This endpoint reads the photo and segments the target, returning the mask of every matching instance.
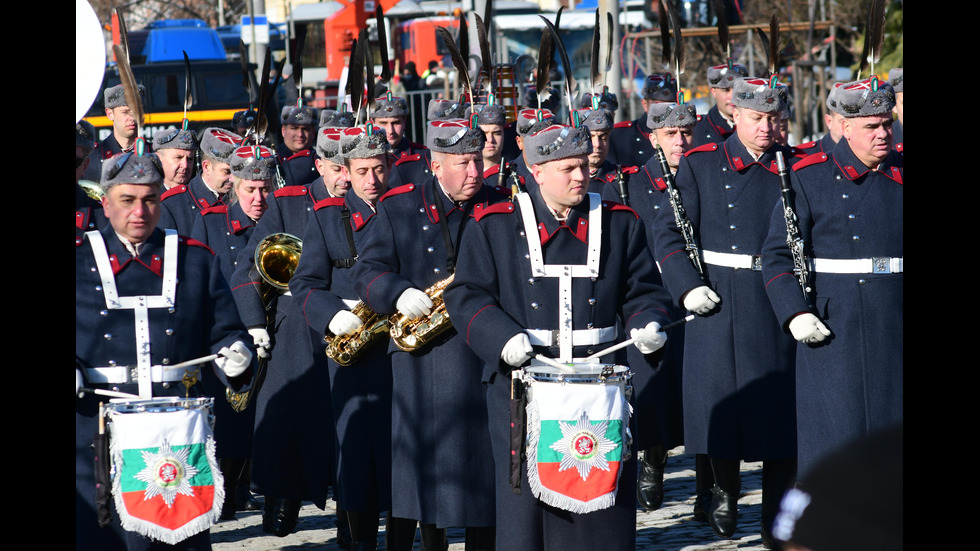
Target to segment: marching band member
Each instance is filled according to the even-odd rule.
[[[657,102],[675,102],[677,98],[677,82],[671,74],[651,74],[647,76],[641,89],[643,113],[636,120],[616,123],[611,133],[608,160],[615,165],[634,167],[642,167],[654,153],[649,140],[650,129],[646,126],[647,117],[646,113],[650,105]]]
[[[315,108],[301,104],[301,100],[297,100],[297,104],[284,106],[281,111],[280,119],[282,140],[276,150],[276,158],[281,167],[282,176],[285,186],[298,185],[305,185],[315,181],[318,175],[315,165],[315,150],[318,116]]]
[[[154,151],[158,156],[163,168],[164,186],[167,191],[174,187],[188,184],[194,172],[194,158],[198,147],[196,135],[191,130],[174,128],[174,129],[158,131],[154,134],[153,147]]]
[[[239,254],[237,266],[231,280],[232,291],[244,322],[261,354],[269,357],[261,390],[256,398],[256,415],[253,450],[252,485],[255,491],[265,496],[263,530],[283,538],[295,529],[302,500],[310,500],[321,509],[325,508],[330,486],[333,482],[335,446],[327,364],[321,334],[317,334],[308,327],[293,297],[287,293],[281,296],[270,296],[255,266],[255,250],[266,237],[281,233],[302,237],[315,204],[332,196],[330,191],[346,193],[348,186],[342,172],[327,170],[328,164],[341,165],[339,139],[341,130],[325,126],[317,132],[318,167],[323,168],[320,179],[307,185],[286,186],[273,192],[268,199],[268,209],[257,224],[247,245]]]
[[[316,333],[341,339],[352,335],[357,339],[365,321],[350,309],[358,303],[350,269],[357,261],[360,249],[376,218],[377,201],[387,190],[389,144],[383,131],[368,126],[345,129],[340,138],[345,173],[350,178],[351,192],[342,197],[325,199],[317,203],[303,237],[304,253],[290,283],[290,287],[310,328]],[[385,323],[377,340],[351,363],[338,364],[334,358],[329,361],[330,384],[338,447],[335,497],[339,510],[346,511],[354,551],[372,551],[376,550],[380,511],[390,511],[391,497],[391,362],[387,353],[388,327]],[[385,530],[392,539],[400,524],[410,523],[401,532],[408,530],[414,535],[415,521],[388,517]],[[369,320],[372,328],[382,320]],[[338,348],[342,355],[351,348]]]
[[[392,424],[392,515],[421,522],[422,546],[428,550],[447,549],[446,527],[467,526],[467,549],[491,549],[493,545],[493,470],[483,388],[480,382],[480,362],[457,333],[462,327],[450,329],[411,353],[390,345],[393,383]],[[483,133],[473,120],[430,121],[426,141],[432,156],[433,177],[393,189],[380,199],[376,219],[351,273],[357,295],[372,310],[385,316],[396,312],[408,321],[431,314],[435,302],[424,290],[453,277],[462,231],[473,215],[507,198],[484,184],[482,163]],[[394,538],[395,547],[408,549],[414,536],[414,527],[405,542],[403,537]]]
[[[80,120],[76,125],[76,191],[75,195],[76,201],[76,234],[103,227],[107,223],[100,202],[89,196],[79,183],[91,161],[88,156],[95,144],[95,129],[88,121]]]
[[[830,153],[813,154],[794,166],[791,177],[797,221],[807,264],[812,263],[809,304],[794,273],[794,257],[787,244],[787,225],[781,200],[773,210],[763,254],[763,278],[779,323],[799,342],[796,346],[796,409],[800,472],[804,475],[822,456],[849,441],[903,422],[903,155],[892,149],[892,111],[896,95],[891,85],[873,78],[840,86],[836,97],[846,115],[842,124],[843,138]]]
[[[726,64],[709,67],[707,71],[707,79],[710,89],[710,93],[715,102],[706,115],[699,118],[694,130],[694,147],[710,143],[723,143],[734,131],[732,91],[735,81],[740,78],[748,77],[748,71],[746,66],[730,61]]]
[[[92,148],[88,156],[89,163],[84,173],[84,179],[99,182],[102,174],[102,166],[104,161],[119,153],[131,150],[137,138],[137,123],[133,115],[131,107],[127,106],[123,84],[104,89],[104,99],[105,115],[112,123],[112,131],[107,137]],[[144,101],[145,90],[142,85],[138,85],[139,98]]]
[[[155,154],[141,155],[139,142],[136,151],[115,156],[104,163],[102,184],[107,192],[102,204],[110,225],[76,239],[76,395],[83,387],[150,396],[204,396],[199,380],[206,369],[168,370],[164,367],[217,352],[213,373],[223,384],[237,391],[248,389],[252,378],[252,352],[242,343],[248,338],[214,254],[204,245],[157,228],[160,213],[160,190],[163,178]],[[92,438],[97,431],[100,396],[88,393],[76,401],[76,549],[118,549],[119,525],[112,532],[97,528]],[[180,542],[176,547],[186,549],[210,549],[210,533],[205,529]],[[127,530],[125,539],[129,549],[155,549],[161,543]],[[160,506],[165,508],[161,494],[149,499],[161,499]]]
[[[637,420],[637,429],[634,433],[634,445],[644,452],[640,465],[638,485],[638,502],[646,511],[658,509],[663,501],[663,480],[668,450],[683,444],[683,429],[681,405],[681,372],[683,356],[683,328],[678,327],[673,333],[662,363],[651,365],[651,369],[634,368],[633,384],[636,406],[633,414]],[[669,169],[674,173],[682,157],[692,146],[692,133],[697,120],[696,110],[691,104],[655,103],[649,106],[647,113],[647,126],[651,129],[650,138],[652,147],[660,146],[665,153]],[[644,222],[651,252],[655,249],[651,230],[659,214],[666,186],[661,165],[656,154],[635,174],[624,182],[630,204]],[[710,503],[710,489],[713,484],[706,456],[699,456],[696,484],[698,498],[695,503],[695,517],[703,516],[702,521],[707,522],[706,512]],[[611,181],[603,191],[603,198],[609,201],[623,201],[616,181]],[[641,366],[651,360],[650,356],[641,356],[629,348],[629,366]]]
[[[487,385],[487,408],[496,469],[497,549],[557,550],[583,546],[631,551],[635,546],[636,515],[635,504],[636,461],[624,462],[616,496],[607,508],[587,513],[573,513],[548,505],[534,497],[525,466],[521,467],[520,493],[511,489],[511,457],[524,451],[514,447],[511,429],[511,372],[539,352],[566,362],[589,355],[623,339],[616,326],[624,326],[643,353],[655,353],[667,339],[659,324],[669,319],[669,295],[655,282],[656,268],[646,246],[645,230],[635,213],[625,206],[602,202],[597,194],[588,194],[588,156],[592,148],[589,128],[552,125],[526,136],[524,151],[536,183],[514,203],[498,204],[483,210],[464,235],[456,278],[445,293],[446,303],[461,336],[483,362],[483,380]],[[581,476],[600,476],[598,465]]]
[[[785,96],[773,78],[769,79],[737,79],[733,90],[736,132],[722,144],[709,144],[690,150],[680,162],[675,181],[703,252],[704,280],[687,254],[687,244],[671,212],[672,208],[666,193],[654,227],[655,250],[666,286],[678,305],[702,317],[685,329],[683,397],[686,452],[709,455],[715,480],[708,520],[718,537],[731,538],[737,525],[737,503],[740,493],[739,460],[764,460],[762,526],[763,541],[772,546],[771,529],[783,491],[792,484],[795,474],[796,441],[793,341],[784,334],[769,305],[759,259],[773,204],[779,199],[779,179],[773,154],[784,151],[789,164],[792,151],[776,143],[780,113],[785,108]]]
[[[267,209],[267,196],[275,179],[275,159],[272,150],[263,146],[242,146],[229,158],[234,182],[228,205],[222,204],[202,210],[202,216],[196,218],[191,237],[211,247],[219,258],[223,276],[230,280],[238,261],[239,252],[246,247],[257,222]],[[221,389],[204,382],[210,394],[216,397],[215,404],[217,454],[225,480],[226,501],[221,516],[222,520],[233,520],[237,508],[257,508],[257,503],[252,498],[249,488],[255,408],[251,407],[241,412],[233,410]]]
[[[893,142],[894,146],[899,152],[903,152],[903,124],[904,90],[904,68],[894,68],[889,71],[888,80],[895,93],[895,106],[893,110],[897,118],[893,126]]]

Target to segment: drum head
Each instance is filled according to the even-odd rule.
[[[101,26],[94,10],[87,0],[76,0],[76,75],[75,79],[76,87],[76,100],[75,104],[76,118],[76,123],[83,118],[93,104],[100,91],[105,70],[106,56],[106,46]]]

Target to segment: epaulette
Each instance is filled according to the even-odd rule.
[[[331,206],[343,206],[345,202],[344,198],[340,197],[329,197],[314,203],[314,210],[316,211]]]
[[[501,165],[500,163],[494,165],[490,168],[485,171],[483,175],[485,179],[493,176],[499,174]]]
[[[694,153],[699,152],[704,152],[715,151],[719,148],[719,144],[715,143],[707,143],[700,146],[693,148],[688,151],[684,153],[685,157],[689,156]]]
[[[620,169],[622,173],[627,174],[634,174],[638,172],[640,168],[639,166],[629,166],[627,167],[621,167]]]
[[[383,195],[379,199],[379,204],[389,197],[403,194],[414,191],[415,185],[410,183],[408,184],[402,185],[390,190]]]
[[[161,196],[161,201],[166,199],[169,197],[180,194],[185,193],[189,188],[185,185],[178,185],[180,186],[175,186],[165,191]]]
[[[502,213],[509,213],[514,211],[514,204],[511,202],[501,202],[479,209],[480,210],[474,209],[474,218],[478,221],[482,219],[482,218],[491,214]]]
[[[290,186],[285,186],[275,191],[273,195],[278,198],[284,197],[303,196],[309,192],[306,186],[298,185],[294,185]]]
[[[703,116],[701,114],[697,114],[699,115],[696,115],[696,123],[698,123],[702,120]]]
[[[819,153],[815,153],[807,156],[792,166],[792,170],[795,172],[809,166],[819,164],[827,161],[830,157],[825,153],[821,152]]]
[[[611,172],[605,175],[605,180],[608,184],[609,183],[613,182],[616,178],[617,177],[617,173],[615,172]]]
[[[614,201],[602,200],[602,207],[607,210],[614,211],[626,211],[632,213],[639,220],[639,216],[637,212],[628,206]]]
[[[622,121],[614,124],[614,128],[628,128],[632,127],[633,123],[633,121]]]
[[[421,159],[421,154],[418,153],[410,155],[407,154],[403,155],[394,162],[396,167],[404,162],[417,161]]]
[[[791,156],[798,159],[802,159],[811,155],[815,153],[810,153],[803,149],[799,146],[792,146],[788,149]]]
[[[295,158],[302,157],[308,157],[312,155],[312,151],[308,149],[305,149],[301,151],[293,154],[284,160],[289,161]]]
[[[900,153],[903,153],[903,143],[899,143],[894,145],[894,149]]]
[[[194,246],[203,248],[209,251],[214,256],[214,251],[210,247],[204,243],[195,239],[183,236],[179,236],[179,241],[184,244],[188,246]]]
[[[803,149],[801,150],[810,149],[816,147],[819,142],[816,140],[801,144],[794,146],[794,149]]]
[[[199,213],[203,216],[216,213],[227,214],[228,210],[228,206],[224,204],[216,205],[202,209]]]
[[[512,194],[512,189],[507,186],[493,186],[492,189],[499,194],[505,197],[511,198]]]

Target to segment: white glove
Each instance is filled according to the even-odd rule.
[[[667,339],[666,333],[661,331],[660,324],[656,322],[650,322],[645,327],[632,330],[630,335],[634,340],[634,344],[642,354],[650,354],[660,349],[665,343]]]
[[[80,397],[80,390],[84,383],[82,374],[80,370],[76,368],[76,372],[75,376],[76,382],[76,391],[75,393],[76,397]]]
[[[256,353],[259,358],[268,358],[271,345],[270,335],[266,329],[261,327],[248,329],[248,333],[252,336],[254,344],[256,347]]]
[[[252,354],[248,347],[241,341],[237,341],[229,347],[224,347],[219,350],[218,354],[220,355],[215,361],[218,367],[229,377],[236,377],[242,374],[248,368],[252,358]]]
[[[433,305],[431,299],[422,291],[416,288],[408,288],[399,297],[396,302],[396,307],[399,313],[410,319],[415,319],[429,314]]]
[[[689,291],[683,298],[683,304],[686,309],[697,314],[702,315],[706,314],[716,307],[721,301],[720,297],[708,286],[700,286]]]
[[[533,349],[530,343],[528,333],[521,332],[509,339],[501,351],[501,359],[506,363],[514,367],[519,367],[530,358],[533,353]]]
[[[831,332],[821,320],[811,313],[805,313],[797,316],[790,321],[789,328],[794,338],[798,341],[803,343],[812,344],[821,342],[831,335]]]
[[[359,317],[348,310],[341,310],[336,313],[328,324],[328,329],[334,336],[343,336],[352,334],[358,330],[362,325],[362,321]]]

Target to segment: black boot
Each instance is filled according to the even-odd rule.
[[[646,511],[653,511],[659,509],[664,499],[663,484],[664,472],[667,459],[667,450],[661,445],[645,449],[641,463],[637,487],[637,497],[639,505]]]
[[[414,544],[417,527],[417,521],[413,519],[406,519],[393,517],[389,511],[386,516],[385,543],[385,551],[412,551]]]
[[[377,551],[377,537],[379,522],[379,514],[376,512],[371,513],[347,511],[346,516],[349,522],[351,540],[350,549],[353,551]]]
[[[268,533],[271,533],[279,537],[284,537],[288,535],[296,528],[301,502],[300,500],[278,498],[266,496],[265,510],[263,516],[263,530]]]
[[[446,528],[441,529],[437,528],[435,524],[420,524],[421,540],[420,551],[448,551],[448,537]]]
[[[762,544],[767,549],[781,549],[781,545],[772,535],[772,528],[775,521],[783,494],[795,485],[797,463],[795,459],[786,460],[769,460],[763,462],[762,485],[762,505],[761,528]]]
[[[694,520],[698,522],[708,523],[708,513],[712,499],[712,489],[714,485],[714,478],[709,458],[706,454],[696,454],[695,458],[696,462],[696,497],[693,512]]]
[[[467,527],[465,533],[465,551],[494,551],[495,547],[495,527]]]
[[[737,526],[737,503],[740,491],[739,460],[717,459],[711,458],[712,469],[715,479],[715,486],[712,490],[712,500],[708,515],[709,523],[717,536],[721,538],[730,538],[734,533]]]
[[[338,503],[336,510],[336,516],[335,525],[337,529],[337,544],[339,548],[346,550],[352,549],[352,540],[353,540],[349,516],[348,512],[340,507]]]

